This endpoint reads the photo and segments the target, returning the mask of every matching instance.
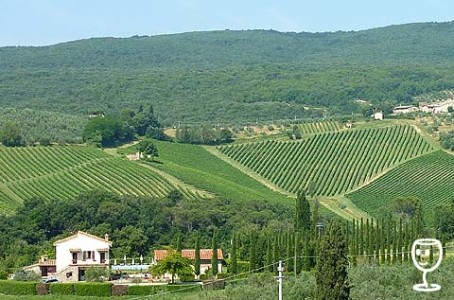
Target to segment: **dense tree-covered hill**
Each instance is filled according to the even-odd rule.
[[[262,119],[321,117],[325,114],[350,114],[355,111],[360,113],[361,107],[353,100],[364,99],[378,106],[411,102],[416,95],[454,89],[454,76],[451,71],[454,64],[454,22],[399,25],[355,32],[311,33],[285,33],[269,30],[194,32],[181,34],[124,38],[96,38],[43,47],[0,47],[0,106],[37,109],[84,115],[91,110],[103,110],[110,113],[117,113],[124,108],[136,108],[139,104],[153,103],[163,122],[169,124],[178,122],[223,121],[235,122]]]
[[[112,68],[131,69],[156,67],[171,68],[193,68],[197,69],[227,67],[234,65],[246,65],[280,63],[315,63],[338,62],[370,62],[425,63],[431,64],[449,62],[454,58],[454,21],[445,23],[420,23],[392,26],[355,32],[313,33],[283,33],[271,30],[262,30],[195,32],[170,35],[148,36],[125,38],[97,38],[66,43],[45,47],[10,47],[0,48],[0,68],[16,70],[22,68]]]

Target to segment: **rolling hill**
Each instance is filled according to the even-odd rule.
[[[124,39],[96,38],[43,47],[0,47],[0,107],[10,107],[85,116],[92,110],[102,110],[110,114],[117,114],[124,108],[136,108],[141,104],[153,104],[162,122],[169,125],[181,122],[224,122],[228,123],[295,118],[321,118],[327,113],[334,115],[361,113],[362,107],[353,100],[364,99],[379,107],[411,102],[415,96],[454,89],[454,76],[452,72],[454,51],[452,47],[453,42],[454,22],[399,25],[355,32],[313,33],[285,33],[269,30],[195,32],[171,35],[133,37]]]
[[[101,189],[120,194],[143,195],[149,195],[157,197],[164,197],[173,190],[178,190],[187,198],[202,197],[211,197],[209,193],[197,189],[184,184],[168,175],[163,176],[154,171],[127,160],[109,155],[98,149],[79,146],[54,146],[50,147],[34,147],[12,148],[0,147],[0,213],[8,213],[20,204],[25,198],[40,197],[44,199],[72,199],[81,192],[96,189]]]
[[[423,202],[423,208],[426,212],[426,219],[430,222],[433,216],[433,211],[436,206],[442,203],[448,203],[454,200],[454,156],[440,150],[424,155],[409,161],[395,168],[383,176],[360,189],[345,195],[360,208],[373,214],[378,214],[380,210],[385,208],[390,201],[398,197],[419,197]]]
[[[381,173],[401,163],[433,150],[431,146],[410,126],[392,126],[383,128],[355,129],[314,135],[297,142],[268,141],[220,147],[220,151],[288,192],[296,194],[299,189],[312,190],[309,192],[319,196],[332,196],[339,195],[358,187],[372,180]]]
[[[47,199],[69,199],[81,192],[96,189],[104,189],[118,194],[151,195],[157,197],[163,197],[176,188],[189,199],[216,197],[246,201],[264,201],[293,205],[293,198],[298,190],[305,188],[309,195],[313,195],[327,208],[346,218],[357,218],[367,216],[366,212],[373,216],[380,215],[380,208],[399,196],[420,196],[427,213],[426,218],[430,223],[430,212],[436,205],[452,200],[453,156],[441,150],[439,145],[420,134],[420,129],[408,122],[392,121],[359,124],[353,129],[340,129],[332,122],[319,122],[302,125],[303,139],[296,141],[269,138],[262,140],[236,143],[218,147],[192,145],[155,141],[160,153],[155,162],[131,162],[115,154],[115,148],[108,151],[80,146],[64,146],[12,148],[0,147],[0,213],[9,213],[25,199],[37,196]]]

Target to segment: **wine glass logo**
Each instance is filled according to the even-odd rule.
[[[425,238],[423,239],[418,239],[414,241],[411,250],[411,254],[412,260],[417,269],[423,272],[423,283],[414,285],[413,288],[415,291],[426,292],[431,292],[440,290],[441,286],[437,284],[432,284],[427,282],[427,273],[432,272],[438,268],[441,263],[443,254],[443,250],[442,245],[440,241],[436,239]],[[433,258],[436,251],[438,255],[435,262]]]

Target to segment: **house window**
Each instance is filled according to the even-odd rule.
[[[72,253],[72,262],[73,264],[77,264],[77,253]]]
[[[93,251],[83,251],[82,260],[95,260],[95,252]]]
[[[104,252],[100,252],[100,263],[104,263],[106,262],[106,258],[105,260],[106,256],[106,253]]]

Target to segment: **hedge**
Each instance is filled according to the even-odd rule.
[[[52,283],[50,286],[50,294],[59,295],[74,295],[74,283]]]
[[[200,284],[186,284],[178,285],[170,284],[165,286],[165,290],[171,292],[177,292],[181,290],[189,291],[191,292],[199,290],[201,291],[202,289],[202,285]]]
[[[177,292],[181,290],[195,291],[196,290],[202,290],[202,285],[196,284],[188,284],[178,285],[171,284],[167,285],[133,285],[129,286],[129,290],[128,294],[131,295],[147,295],[156,294],[160,292]]]
[[[35,295],[37,294],[36,287],[35,287],[37,283],[35,282],[26,282],[7,280],[1,280],[0,283],[0,294],[13,295]]]
[[[128,294],[131,295],[147,295],[156,294],[159,292],[164,290],[164,284],[163,286],[159,286],[155,285],[154,286],[150,285],[133,285],[129,286]]]
[[[112,295],[112,284],[110,283],[94,283],[88,282],[86,283],[78,283],[74,284],[75,295],[80,296],[88,296],[107,297]]]

